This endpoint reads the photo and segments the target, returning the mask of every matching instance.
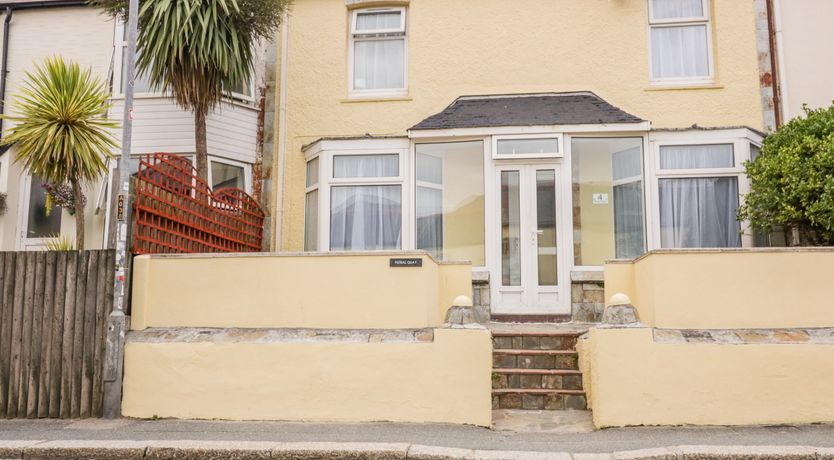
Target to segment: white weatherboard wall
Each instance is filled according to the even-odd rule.
[[[191,112],[181,109],[171,99],[156,97],[139,97],[135,100],[132,153],[139,154],[162,152],[169,153],[193,153],[195,149],[194,120]],[[207,119],[207,145],[209,155],[231,159],[251,164],[255,161],[258,115],[257,109],[240,104],[222,103]],[[115,99],[111,110],[112,114],[121,114],[124,106],[122,99]],[[121,129],[116,134],[121,138]]]
[[[21,10],[13,13],[10,28],[6,101],[6,113],[12,112],[14,102],[13,97],[20,91],[27,71],[33,70],[34,64],[42,62],[45,58],[59,55],[68,60],[74,61],[85,67],[92,67],[93,75],[106,80],[108,75],[113,51],[112,44],[114,21],[97,10],[89,7],[56,7]],[[12,250],[17,249],[20,212],[27,212],[20,195],[26,183],[22,170],[12,160],[15,152],[13,148],[0,159],[0,192],[7,193],[8,210],[0,219],[0,250]],[[104,223],[104,214],[94,215],[95,199],[99,187],[95,184],[87,189],[86,230],[88,248],[99,247]],[[74,235],[74,219],[65,212],[62,218],[62,233]],[[7,119],[4,123],[4,129],[8,128],[11,124]],[[0,21],[5,20],[5,15],[0,15]]]

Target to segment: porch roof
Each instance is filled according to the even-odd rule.
[[[549,93],[460,97],[444,110],[425,119],[410,129],[415,130],[427,130],[496,127],[521,126],[575,125],[584,124],[639,123],[645,121],[616,107],[591,92],[572,92],[568,93]]]

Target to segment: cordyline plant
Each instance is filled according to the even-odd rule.
[[[140,0],[137,46],[137,73],[146,76],[153,88],[165,93],[171,92],[178,105],[194,114],[197,168],[199,177],[207,181],[208,174],[206,120],[208,114],[229,90],[250,81],[253,69],[253,48],[259,40],[273,38],[291,0]],[[128,11],[129,0],[91,0],[91,4],[104,8],[112,16],[125,19]]]
[[[32,72],[27,72],[24,85],[19,94],[12,99],[11,114],[2,117],[14,123],[2,140],[2,145],[13,145],[15,150],[15,161],[19,163],[31,174],[55,184],[69,183],[72,188],[74,212],[76,224],[76,247],[82,250],[84,246],[84,199],[81,183],[97,181],[107,170],[107,162],[117,145],[110,132],[119,125],[107,118],[109,91],[103,80],[93,77],[91,68],[82,70],[77,63],[68,63],[58,56],[47,59]]]
[[[746,170],[752,182],[751,189],[739,211],[739,220],[749,220],[753,230],[768,232],[777,227],[784,227],[788,232],[792,245],[834,245],[834,104],[830,108],[813,110],[805,108],[805,117],[796,118],[765,138],[760,154],[756,160],[746,163]]]

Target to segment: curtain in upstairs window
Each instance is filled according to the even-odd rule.
[[[359,90],[390,89],[401,89],[405,87],[404,68],[405,39],[398,39],[364,40],[354,42],[354,89]]]
[[[696,78],[709,76],[709,57],[706,25],[689,25],[685,26],[661,27],[652,27],[651,32],[652,74],[653,79]]]

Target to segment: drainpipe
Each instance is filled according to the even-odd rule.
[[[277,174],[277,186],[275,203],[276,203],[274,240],[273,251],[278,252],[282,251],[284,211],[285,168],[287,151],[287,120],[288,90],[287,86],[288,76],[288,14],[285,13],[281,26],[281,50],[279,98],[277,124]]]
[[[779,70],[778,48],[776,36],[775,15],[774,0],[766,0],[768,27],[768,34],[770,53],[773,100],[775,123],[777,130],[782,124],[781,93],[780,68]]]
[[[3,28],[3,38],[2,61],[0,64],[0,115],[5,114],[5,103],[7,72],[9,45],[9,38],[10,24],[13,12],[13,8],[10,6],[5,7],[5,16]],[[3,138],[3,118],[0,118],[0,138]]]

